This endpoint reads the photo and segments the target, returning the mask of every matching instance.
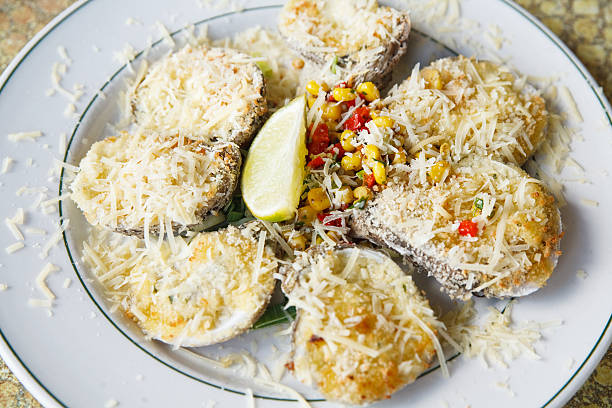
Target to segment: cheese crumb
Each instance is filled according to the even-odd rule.
[[[0,283],[0,291],[4,291],[8,289],[8,285],[4,283]]]
[[[5,248],[6,253],[8,254],[12,254],[25,247],[24,243],[22,242],[17,242],[15,243],[10,245]]]
[[[112,399],[112,398],[105,402],[104,408],[114,408],[118,406],[119,404],[118,400]]]
[[[28,299],[28,305],[31,307],[41,307],[48,308],[52,307],[52,301],[48,299],[37,299],[32,298]]]
[[[72,60],[69,56],[65,47],[61,45],[57,47],[57,49],[59,56],[66,61],[67,65],[71,65],[73,61]]]
[[[248,387],[245,391],[245,395],[247,399],[247,407],[250,408],[255,408],[255,402],[253,394],[253,391],[249,388]]]
[[[586,199],[585,200],[584,198],[580,200],[583,205],[593,207],[597,207],[599,206],[599,202],[594,200]]]
[[[67,288],[66,289],[70,287],[72,280],[70,278],[66,278],[64,281],[63,286],[63,288]]]
[[[61,270],[60,268],[50,263],[47,263],[40,272],[36,279],[36,283],[38,287],[45,296],[50,300],[52,300],[56,298],[55,294],[49,289],[46,283],[46,279],[50,273]]]
[[[44,134],[40,131],[29,131],[27,132],[20,132],[8,134],[8,139],[13,142],[26,141],[35,141]]]
[[[589,276],[588,275],[585,270],[580,269],[576,272],[576,276],[581,279],[585,279]]]
[[[546,328],[560,326],[562,322],[558,321],[541,324],[534,322],[527,322],[520,324],[514,324],[511,317],[513,302],[510,302],[502,313],[493,307],[489,308],[490,312],[482,326],[474,325],[469,323],[476,317],[476,311],[473,306],[473,301],[468,301],[459,310],[451,311],[442,318],[448,329],[448,333],[440,331],[442,336],[455,348],[467,358],[478,358],[487,368],[492,361],[502,367],[507,368],[509,362],[523,355],[535,359],[541,359],[535,350],[534,345],[542,337],[541,330]]]
[[[14,159],[10,157],[5,157],[3,160],[2,165],[2,169],[0,170],[0,174],[5,174],[10,170],[11,166],[14,162]]]

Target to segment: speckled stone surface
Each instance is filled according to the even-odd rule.
[[[580,58],[603,88],[608,98],[612,100],[612,72],[609,68],[612,64],[612,0],[515,0],[550,27]],[[34,34],[44,27],[54,16],[74,2],[73,0],[0,0],[0,71],[5,69],[9,62]],[[597,408],[612,407],[612,347],[588,381],[567,405],[566,408]],[[40,407],[36,400],[28,393],[8,369],[0,359],[0,408],[36,408]]]

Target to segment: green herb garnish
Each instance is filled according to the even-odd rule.
[[[338,57],[336,56],[334,56],[334,58],[330,67],[330,71],[334,74],[336,74],[336,69],[338,61]]]

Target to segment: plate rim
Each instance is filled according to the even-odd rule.
[[[496,0],[500,3],[510,8],[538,29],[566,56],[589,86],[606,114],[608,125],[612,127],[612,107],[600,86],[586,67],[568,46],[551,30],[532,14],[513,0]],[[609,318],[596,342],[584,360],[569,378],[553,396],[540,407],[545,408],[556,402],[563,405],[578,391],[597,366],[612,343],[612,333],[609,329],[612,322],[612,312]],[[0,355],[10,370],[42,406],[49,407],[68,407],[34,375],[9,343],[0,326]],[[44,40],[47,35],[82,8],[94,0],[78,0],[62,11],[48,23],[25,44],[0,75],[0,94],[12,76],[34,48]],[[80,281],[81,285],[87,290],[84,284]],[[66,239],[65,232],[62,239]]]

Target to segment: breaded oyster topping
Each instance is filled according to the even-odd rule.
[[[491,156],[502,161],[522,165],[537,149],[546,136],[548,117],[544,99],[530,86],[523,83],[508,69],[490,62],[461,57],[439,59],[422,70],[414,69],[412,75],[396,88],[392,89],[389,96],[382,103],[390,111],[393,118],[404,127],[405,147],[413,154],[430,145],[439,146],[448,142],[452,156],[456,160],[472,155]]]
[[[404,386],[414,381],[430,364],[440,346],[435,333],[440,325],[429,305],[411,279],[389,258],[380,252],[364,248],[349,248],[334,250],[315,247],[295,263],[285,282],[284,288],[288,294],[289,304],[297,307],[298,312],[293,335],[293,368],[295,376],[303,383],[317,387],[326,398],[345,403],[362,405],[389,397]]]
[[[260,125],[267,110],[264,81],[262,72],[249,56],[229,48],[193,48],[189,45],[175,53],[171,54],[152,65],[144,78],[131,95],[132,106],[136,123],[146,129],[165,135],[180,135],[199,141],[217,140],[235,143],[241,147],[247,145]]]
[[[111,137],[94,144],[80,163],[80,171],[71,185],[73,199],[91,224],[131,235],[143,236],[149,232],[155,234],[172,229],[175,233],[198,224],[208,215],[215,212],[228,203],[237,184],[241,163],[240,149],[234,143],[217,143],[211,147],[180,137],[162,137],[155,134],[136,133],[130,134],[125,133],[118,137]]]
[[[127,277],[128,292],[125,311],[150,337],[178,346],[198,347],[225,341],[238,335],[249,329],[266,308],[275,286],[273,275],[277,269],[273,251],[266,243],[266,233],[260,230],[259,223],[253,222],[239,229],[230,225],[227,229],[197,234],[189,244],[181,238],[176,239],[174,251],[169,243],[164,243],[160,248],[148,251],[130,271]]]
[[[280,15],[278,26],[281,34],[292,48],[314,63],[323,66],[335,60],[337,67],[345,72],[343,79],[352,84],[371,81],[381,86],[389,80],[392,69],[407,49],[406,43],[410,30],[410,20],[408,14],[388,7],[379,6],[376,0],[289,0]]]
[[[408,258],[430,275],[434,276],[452,297],[469,298],[472,293],[483,294],[488,297],[505,297],[526,295],[543,286],[551,275],[556,264],[562,229],[559,211],[553,197],[538,180],[532,178],[520,168],[485,158],[469,158],[453,165],[434,158],[426,160],[423,156],[413,160],[411,166],[392,175],[388,186],[369,203],[364,210],[354,210],[352,228],[355,235],[392,248]],[[441,168],[446,168],[439,182],[431,182],[431,176],[439,173]]]

